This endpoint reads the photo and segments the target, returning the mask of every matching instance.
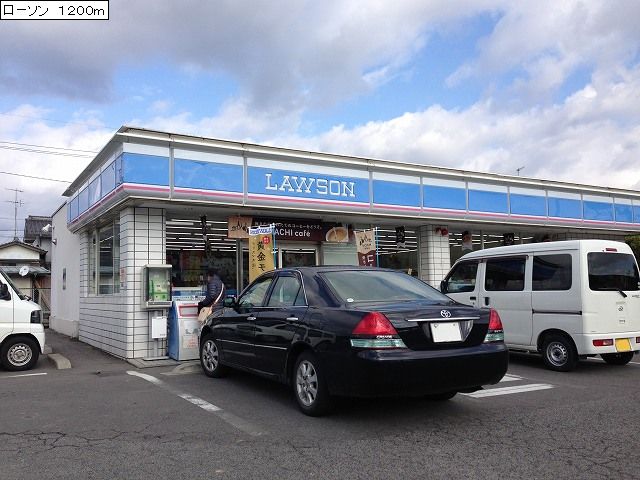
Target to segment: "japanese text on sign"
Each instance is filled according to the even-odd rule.
[[[273,251],[273,226],[268,227],[249,228],[249,280],[252,281],[262,273],[273,270],[275,266]]]
[[[24,0],[0,0],[0,20],[109,20],[109,4],[108,0],[53,1],[51,0],[44,1]]]

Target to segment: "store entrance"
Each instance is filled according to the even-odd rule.
[[[318,249],[314,246],[310,247],[306,246],[305,247],[287,246],[282,245],[278,250],[278,265],[283,268],[292,267],[313,266],[318,264]]]

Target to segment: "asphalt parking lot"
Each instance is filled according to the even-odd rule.
[[[238,371],[223,379],[208,379],[195,364],[139,369],[78,342],[56,338],[54,352],[64,350],[74,368],[59,371],[42,358],[35,369],[22,375],[0,370],[0,469],[2,478],[130,478],[411,478],[638,478],[640,442],[636,433],[640,417],[640,357],[625,367],[614,367],[597,360],[583,361],[573,373],[558,373],[545,370],[539,357],[512,354],[508,376],[499,384],[443,403],[412,399],[341,400],[332,416],[309,418],[299,412],[289,391],[283,386]]]

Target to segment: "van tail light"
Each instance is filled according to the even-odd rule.
[[[592,341],[592,342],[594,346],[599,347],[608,346],[612,346],[614,342],[613,343],[613,339],[596,339]]]
[[[379,312],[370,312],[365,315],[356,326],[351,334],[356,338],[350,338],[351,346],[357,348],[387,349],[402,348],[407,348],[403,341],[399,337],[397,332],[387,317],[383,314]]]
[[[487,333],[484,340],[485,343],[500,342],[504,342],[504,332],[502,323],[499,315],[497,311],[491,308],[489,318],[489,324]]]

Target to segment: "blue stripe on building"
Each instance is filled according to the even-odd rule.
[[[620,204],[616,204],[614,208],[615,214],[615,218],[616,222],[633,223],[633,209],[632,205]]]
[[[124,153],[122,156],[124,182],[164,186],[169,186],[169,158],[165,157],[150,155],[130,153]]]
[[[548,214],[550,217],[554,217],[576,219],[582,219],[582,201],[575,199],[571,199],[548,197]]]
[[[240,165],[234,165],[176,158],[174,162],[174,186],[178,187],[243,193],[243,167]]]
[[[373,199],[374,203],[387,204],[391,205],[406,206],[420,207],[420,186],[416,184],[379,180],[373,180]]]
[[[473,211],[495,213],[501,213],[508,214],[508,202],[506,193],[499,192],[485,191],[469,189],[469,210]]]
[[[613,207],[612,203],[597,202],[589,201],[583,201],[584,217],[585,220],[614,221]]]
[[[426,185],[423,187],[424,195],[423,204],[425,208],[449,209],[456,210],[466,210],[467,206],[466,197],[466,189],[461,188]]]
[[[518,194],[511,193],[510,196],[510,205],[511,213],[515,214],[537,216],[547,216],[546,198],[541,196]]]

